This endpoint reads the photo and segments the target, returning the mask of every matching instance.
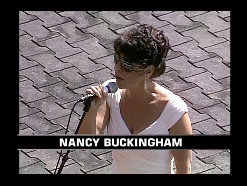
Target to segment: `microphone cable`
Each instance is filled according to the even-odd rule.
[[[75,104],[73,106],[70,113],[67,126],[66,129],[65,134],[67,134],[70,121],[73,111],[75,107],[80,101],[78,99]],[[57,161],[56,167],[54,173],[55,175],[57,170],[62,154],[62,150],[61,149],[59,156],[58,163]]]
[[[65,133],[66,135],[68,132],[68,130],[72,114],[76,105],[80,102],[84,102],[84,105],[88,104],[92,104],[90,103],[92,102],[94,98],[92,97],[88,97],[88,98],[83,100],[79,99],[76,101],[71,110],[69,117],[67,126],[65,130],[66,130]],[[54,173],[55,175],[56,173],[59,174],[61,173],[61,170],[58,170],[58,172],[56,172],[62,155],[62,151],[61,149],[59,156],[58,163],[57,161],[56,167]],[[81,118],[87,113],[85,111],[88,111],[89,107],[88,106],[87,110],[84,108],[84,112],[80,119],[79,119],[80,121],[78,126],[75,132],[76,135],[80,127],[81,122]],[[64,161],[64,165],[67,160],[69,158],[67,157],[70,151],[69,149],[63,158],[67,158]],[[61,164],[60,167],[61,169],[61,166],[65,166]]]
[[[70,124],[70,120],[75,107],[79,102],[83,102],[84,104],[85,105],[83,110],[84,112],[80,119],[79,123],[75,132],[76,135],[78,132],[83,119],[84,119],[85,114],[88,112],[91,105],[91,103],[95,97],[95,95],[93,94],[87,94],[87,95],[77,100],[73,106],[70,113],[67,126],[66,129],[65,134],[67,134],[69,125]],[[59,172],[56,172],[62,155],[62,150],[61,150],[58,161],[56,167],[54,171],[54,174],[60,174],[64,165],[68,159],[68,155],[70,152],[70,150],[67,150],[66,154],[63,157],[62,162],[58,171]],[[115,93],[118,89],[118,87],[116,83],[111,82],[106,86],[104,88],[107,93]]]

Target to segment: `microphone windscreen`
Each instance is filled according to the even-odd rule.
[[[107,93],[114,93],[118,90],[118,86],[117,83],[113,82],[109,82],[104,88],[104,91]]]

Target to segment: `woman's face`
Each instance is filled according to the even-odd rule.
[[[116,83],[117,83],[119,88],[122,89],[129,89],[136,88],[140,86],[143,86],[143,84],[145,80],[145,73],[142,73],[145,71],[145,67],[144,69],[143,66],[136,64],[131,64],[133,68],[132,72],[128,70],[130,66],[122,61],[121,60],[126,58],[121,54],[120,55],[120,56],[115,55],[115,66],[114,71],[115,69]]]

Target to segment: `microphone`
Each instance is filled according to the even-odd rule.
[[[109,93],[114,93],[118,90],[118,86],[117,83],[113,82],[109,82],[106,86],[103,87],[104,91],[104,92]],[[79,101],[77,102],[81,102],[87,99],[92,97],[94,98],[98,97],[94,94],[88,94],[84,96],[77,100]]]

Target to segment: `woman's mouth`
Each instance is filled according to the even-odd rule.
[[[120,80],[124,80],[123,79],[115,74],[110,74],[113,75],[116,79]]]

